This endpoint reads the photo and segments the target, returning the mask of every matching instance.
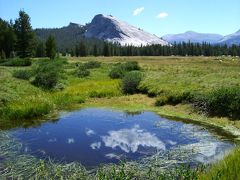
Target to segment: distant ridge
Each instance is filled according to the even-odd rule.
[[[35,31],[37,36],[40,40],[45,41],[49,35],[53,35],[55,38],[59,49],[73,48],[76,44],[77,43],[84,38],[85,26],[71,22],[68,26],[66,26],[59,28],[46,28],[36,29]]]
[[[219,34],[202,33],[198,33],[193,31],[187,31],[187,32],[179,34],[171,34],[163,36],[162,39],[163,39],[171,43],[177,42],[176,43],[186,42],[199,43],[205,42],[213,44],[218,43],[218,42],[223,36]]]
[[[229,46],[234,44],[239,45],[240,45],[240,30],[238,30],[238,31],[234,33],[223,37],[218,43],[221,44],[227,44]]]

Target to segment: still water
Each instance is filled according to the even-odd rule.
[[[189,152],[194,152],[191,157],[194,161],[206,163],[222,157],[224,153],[228,151],[234,146],[231,142],[224,138],[199,126],[166,119],[152,112],[145,112],[134,114],[106,109],[91,108],[81,109],[81,110],[68,113],[63,113],[60,117],[58,121],[45,123],[40,126],[25,129],[19,128],[11,130],[11,134],[21,142],[23,147],[23,153],[28,153],[41,158],[45,158],[50,157],[56,161],[67,162],[77,161],[87,167],[94,167],[100,164],[111,163],[116,163],[120,160],[139,160],[143,158],[150,157],[159,152],[163,153],[179,149],[189,150]]]

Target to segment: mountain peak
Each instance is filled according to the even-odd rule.
[[[197,32],[193,31],[186,31],[185,34],[197,34]]]
[[[86,37],[92,37],[111,42],[116,43],[114,42],[119,43],[122,45],[129,45],[138,46],[152,44],[157,44],[168,45],[168,42],[167,42],[156,36],[146,32],[138,28],[131,25],[126,22],[122,21],[111,15],[107,15],[99,14],[94,17],[92,21],[88,26],[86,31],[85,34]]]
[[[94,16],[94,18],[101,17],[105,18],[114,17],[112,15],[98,14]]]

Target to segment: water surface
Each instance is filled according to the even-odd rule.
[[[45,123],[38,127],[25,129],[21,128],[11,130],[11,132],[23,145],[23,153],[29,153],[40,158],[45,158],[50,157],[57,161],[70,162],[77,161],[87,167],[94,167],[100,164],[111,163],[116,163],[120,160],[140,160],[147,157],[150,157],[159,152],[164,153],[178,149],[193,152],[191,156],[191,161],[202,162],[210,162],[215,159],[222,158],[223,154],[232,148],[233,144],[225,138],[216,135],[199,126],[191,124],[187,124],[163,118],[152,112],[144,112],[137,114],[129,114],[125,112],[118,111],[114,111],[107,109],[87,108],[81,110],[68,113],[63,113],[58,121]]]

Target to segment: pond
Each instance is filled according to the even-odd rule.
[[[196,163],[208,163],[220,158],[235,145],[225,137],[219,135],[200,126],[167,119],[159,116],[153,112],[143,112],[134,114],[118,111],[114,111],[109,109],[91,108],[86,108],[77,111],[66,113],[62,113],[58,121],[44,123],[37,127],[23,128],[17,128],[7,131],[13,137],[21,143],[21,151],[25,154],[30,154],[39,158],[46,158],[50,157],[56,161],[65,162],[79,162],[87,168],[92,168],[101,164],[112,163],[117,163],[121,160],[132,161],[139,161],[150,158],[157,154],[161,154],[161,157],[171,159],[179,160],[181,155],[168,155],[174,152],[181,152],[183,155],[181,161],[193,164]]]

